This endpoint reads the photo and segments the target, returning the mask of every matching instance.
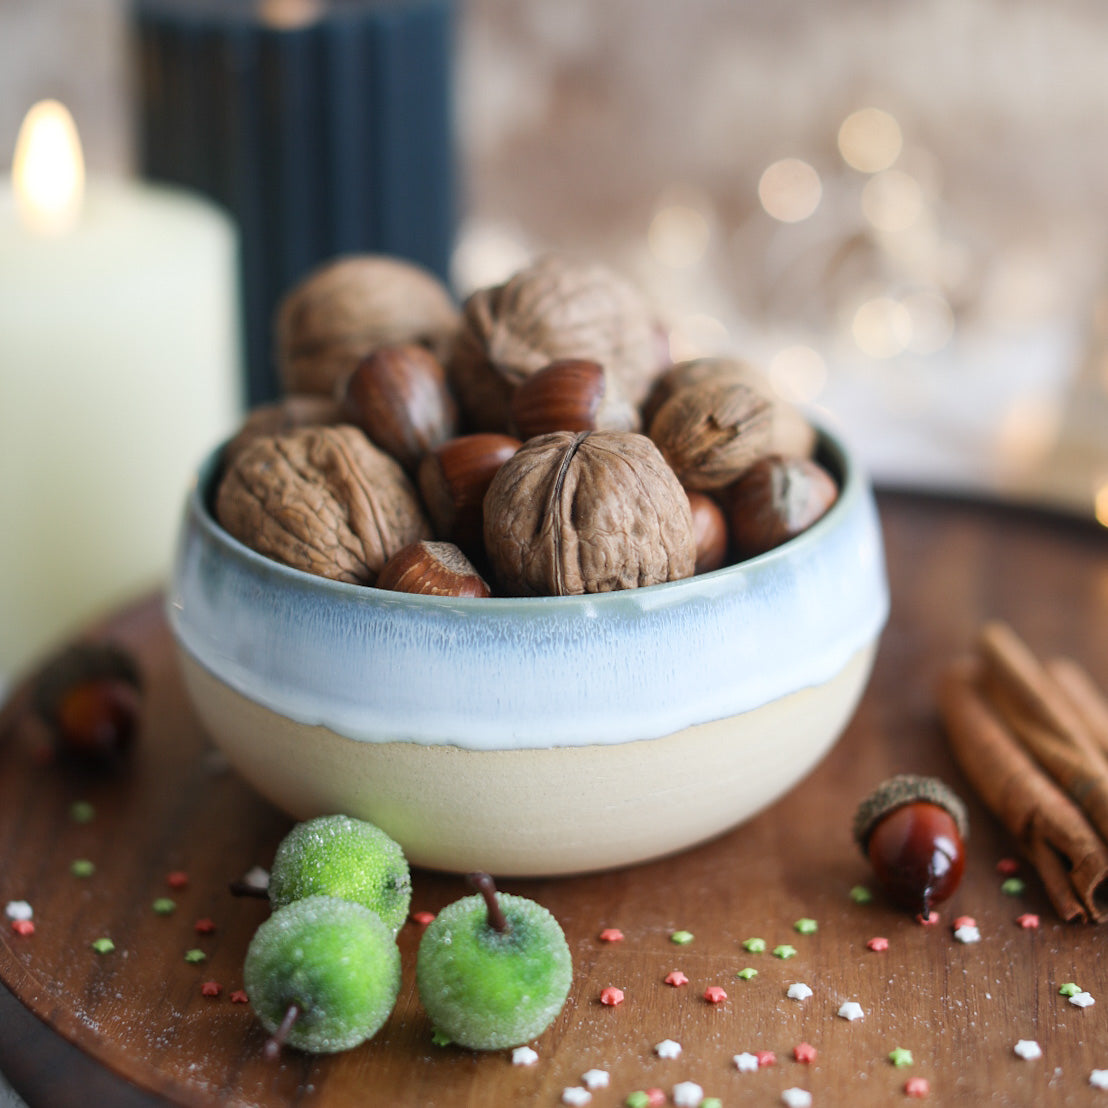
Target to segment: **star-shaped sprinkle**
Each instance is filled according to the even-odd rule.
[[[1014,875],[1019,871],[1020,865],[1018,859],[1007,857],[999,860],[996,865],[996,871],[1000,876],[1009,877]]]
[[[809,1091],[796,1087],[791,1087],[782,1091],[781,1096],[782,1102],[789,1108],[809,1108],[812,1104],[812,1097]]]
[[[198,934],[211,934],[216,930],[216,926],[213,920],[207,917],[197,918],[193,925],[194,931]]]
[[[600,941],[608,943],[614,943],[623,941],[624,935],[620,929],[616,928],[605,928],[600,932],[599,937]]]
[[[693,941],[694,937],[692,933],[686,930],[678,930],[670,933],[670,941],[678,945],[688,945]]]
[[[452,1040],[443,1032],[436,1028],[432,1032],[432,1044],[436,1046],[443,1047],[451,1045]]]
[[[5,914],[8,919],[15,921],[25,921],[33,919],[33,910],[31,905],[25,900],[14,900],[7,903],[5,907]]]
[[[254,866],[243,875],[242,883],[252,888],[265,890],[268,889],[270,876],[267,870],[259,866]]]
[[[647,1093],[641,1090],[636,1090],[629,1094],[624,1101],[625,1108],[649,1108],[650,1099]]]
[[[1024,881],[1017,877],[1010,877],[1001,883],[1001,891],[1006,895],[1013,896],[1017,896],[1023,893],[1026,886]]]
[[[687,984],[689,980],[685,974],[679,970],[673,970],[665,977],[664,982],[673,987],[679,987]]]
[[[197,948],[193,948],[186,951],[184,955],[184,960],[189,963],[196,964],[206,961],[207,956],[204,951]]]
[[[592,1094],[586,1089],[582,1087],[567,1087],[563,1089],[561,1100],[563,1104],[570,1106],[583,1106],[589,1104],[592,1099]]]
[[[601,990],[600,997],[600,1003],[606,1006],[617,1006],[623,1003],[624,999],[624,992],[617,987],[609,986]]]
[[[666,1039],[655,1045],[654,1050],[658,1057],[665,1059],[675,1059],[679,1057],[682,1051],[681,1044],[671,1039]]]
[[[1089,1084],[1095,1088],[1104,1089],[1108,1089],[1108,1069],[1095,1069],[1090,1072]]]
[[[666,1102],[666,1095],[663,1089],[652,1087],[646,1090],[646,1094],[648,1098],[648,1104],[649,1108],[662,1108]]]
[[[222,992],[222,987],[217,981],[206,981],[201,986],[201,992],[204,997],[218,997]]]
[[[713,1005],[719,1004],[727,999],[727,993],[721,986],[708,986],[703,993],[704,1000]]]
[[[1095,1000],[1092,995],[1087,992],[1081,991],[1068,998],[1070,1004],[1081,1008],[1086,1008],[1095,1004]]]
[[[815,919],[807,917],[803,917],[794,922],[794,930],[801,934],[812,934],[818,931],[818,924]]]
[[[863,885],[856,885],[851,888],[849,895],[852,901],[858,904],[867,904],[873,901],[873,895],[870,889]]]
[[[1032,913],[1024,913],[1016,918],[1016,922],[1019,927],[1023,929],[1038,929],[1041,923],[1039,915]]]
[[[767,945],[764,939],[756,937],[752,937],[743,941],[742,946],[747,952],[754,953],[762,953],[767,949]]]
[[[883,952],[888,950],[889,946],[889,941],[886,937],[880,936],[876,936],[869,939],[866,944],[868,949],[873,952]]]
[[[240,1004],[245,1004],[249,1003],[249,997],[245,990],[236,990],[231,993],[229,998],[231,1003]]]
[[[930,1085],[926,1078],[919,1077],[912,1077],[907,1080],[904,1086],[904,1092],[907,1097],[920,1099],[928,1097],[930,1092]]]
[[[413,922],[420,926],[426,926],[435,920],[435,913],[427,910],[419,910],[411,913],[411,918]]]
[[[152,908],[155,913],[161,915],[171,915],[175,911],[177,906],[175,901],[170,898],[164,897],[159,897],[153,901]]]
[[[955,918],[951,927],[955,930],[965,927],[977,927],[977,922],[974,917],[967,915],[963,915]]]
[[[1081,992],[1081,988],[1074,982],[1066,982],[1061,985],[1058,990],[1059,994],[1067,997],[1071,997]]]
[[[1013,1048],[1016,1055],[1025,1060],[1035,1060],[1042,1057],[1042,1052],[1041,1048],[1037,1042],[1033,1040],[1024,1040],[1020,1039]]]
[[[691,1081],[686,1081],[676,1084],[672,1090],[673,1104],[679,1108],[699,1108],[704,1098],[704,1093],[701,1086]]]
[[[749,981],[758,974],[757,970],[751,967],[745,967],[737,972],[736,977]]]
[[[86,801],[79,801],[74,802],[69,809],[69,816],[72,821],[79,824],[86,824],[92,821],[95,816],[95,810],[92,804]]]
[[[787,990],[787,997],[796,1000],[805,1000],[813,995],[812,989],[806,984],[801,982],[797,982],[790,985]]]
[[[115,951],[115,944],[110,938],[104,937],[95,939],[91,944],[92,949],[100,954],[107,954]]]
[[[717,1097],[705,1097],[701,1102],[700,1108],[722,1108],[722,1102]]]
[[[770,1050],[761,1050],[754,1052],[758,1062],[759,1068],[764,1068],[772,1066],[776,1064],[776,1055],[774,1051]]]
[[[966,944],[976,943],[981,941],[981,934],[979,930],[976,926],[965,926],[957,928],[954,932],[954,938],[959,942]]]
[[[15,919],[11,921],[11,929],[14,933],[23,937],[31,937],[35,932],[35,923],[30,919]]]
[[[810,1044],[806,1042],[801,1042],[794,1047],[793,1056],[797,1062],[810,1064],[816,1060],[817,1052],[815,1048]]]
[[[169,873],[166,879],[169,887],[177,890],[185,888],[189,883],[189,875],[186,871],[177,870]]]
[[[894,1067],[901,1068],[913,1065],[914,1059],[911,1051],[900,1047],[896,1047],[889,1053],[888,1057],[890,1062]]]
[[[596,1068],[586,1071],[582,1076],[582,1080],[585,1086],[591,1090],[608,1087],[610,1083],[610,1077],[609,1072],[601,1069]]]
[[[70,871],[73,876],[81,878],[91,877],[95,872],[96,867],[90,860],[84,859],[76,859],[70,865]]]
[[[531,1047],[525,1045],[514,1048],[512,1052],[511,1059],[512,1065],[517,1066],[531,1066],[537,1063],[539,1056],[537,1052]]]
[[[837,1013],[840,1017],[849,1021],[854,1021],[864,1017],[864,1012],[860,1005],[854,1001],[846,1001],[840,1007]]]
[[[794,957],[797,953],[796,948],[788,944],[780,944],[774,948],[772,952],[774,957],[784,960]]]
[[[739,1072],[756,1072],[759,1068],[758,1056],[753,1053],[748,1052],[744,1052],[733,1056],[733,1061]]]
[[[917,914],[916,919],[923,926],[935,926],[939,921],[940,917],[938,911],[931,910],[925,918],[922,914]]]

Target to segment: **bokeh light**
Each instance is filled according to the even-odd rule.
[[[822,392],[827,382],[827,367],[824,358],[814,349],[806,345],[800,344],[781,349],[769,362],[768,375],[772,386],[779,395],[790,402],[803,404],[812,403]]]
[[[806,219],[814,213],[822,198],[822,184],[818,173],[810,164],[798,158],[787,158],[775,162],[765,169],[759,181],[758,190],[759,199],[765,211],[772,217],[782,222],[793,223]]]
[[[711,227],[708,217],[701,208],[690,203],[668,203],[658,208],[651,220],[647,235],[648,246],[653,257],[661,263],[675,269],[689,268],[703,260],[711,238]]]
[[[1108,477],[1106,477],[1100,485],[1095,494],[1094,501],[1094,512],[1096,521],[1108,529]]]
[[[474,222],[463,227],[451,259],[451,275],[453,284],[464,296],[474,290],[502,283],[531,261],[532,253],[521,236],[497,224]]]
[[[899,123],[890,113],[871,106],[852,113],[841,124],[838,135],[838,144],[841,156],[848,165],[857,170],[867,173],[877,173],[890,167],[900,155],[904,143]]]
[[[900,170],[885,170],[872,177],[866,184],[861,195],[861,204],[863,215],[878,231],[897,232],[909,229],[919,221],[925,209],[924,194],[919,182],[915,178]]]
[[[902,303],[892,297],[876,297],[861,304],[856,311],[851,326],[851,333],[858,348],[869,357],[880,359],[893,357],[904,352],[912,340],[912,320],[908,310]]]
[[[906,296],[901,302],[910,319],[911,333],[907,349],[913,353],[924,355],[935,353],[945,348],[952,339],[955,327],[954,314],[948,301],[939,294],[927,290]]]
[[[697,358],[726,355],[730,352],[731,340],[727,327],[716,317],[697,313],[682,317],[673,324],[669,332],[670,357],[674,363]]]

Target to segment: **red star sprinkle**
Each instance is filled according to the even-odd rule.
[[[218,997],[222,992],[222,987],[217,981],[207,981],[202,984],[201,989],[202,995],[208,997]]]
[[[937,924],[939,921],[939,913],[932,909],[926,918],[921,914],[917,914],[917,921],[924,926],[929,926]]]
[[[664,980],[666,984],[675,987],[679,987],[687,984],[689,980],[685,974],[679,970],[674,970],[667,975]]]
[[[655,1088],[651,1088],[646,1090],[646,1095],[648,1098],[648,1108],[662,1108],[666,1102],[666,1095],[663,1089]]]
[[[887,950],[889,946],[889,942],[887,938],[882,936],[876,936],[868,940],[867,947],[871,952],[883,952]]]
[[[231,993],[229,998],[232,1003],[241,1004],[249,1003],[249,998],[247,994],[244,990],[236,990]]]
[[[775,1052],[768,1050],[754,1051],[754,1053],[760,1068],[772,1066],[776,1064],[776,1057]]]
[[[28,937],[34,934],[36,928],[32,920],[12,920],[11,927],[14,932],[19,935]]]
[[[712,1004],[718,1004],[727,999],[727,995],[724,989],[719,986],[708,986],[705,990],[703,996],[706,1001]]]
[[[624,938],[622,931],[617,928],[606,928],[599,934],[599,939],[604,942],[613,943],[622,941]]]
[[[794,1049],[793,1054],[796,1061],[804,1063],[811,1063],[815,1061],[817,1054],[816,1049],[810,1044],[806,1042],[800,1042]]]
[[[1029,913],[1024,913],[1019,916],[1016,921],[1019,926],[1024,929],[1038,929],[1040,925],[1040,918],[1037,914]]]
[[[926,1078],[918,1077],[912,1077],[907,1080],[904,1087],[904,1091],[907,1096],[913,1098],[925,1098],[929,1095],[930,1089],[929,1083]]]
[[[617,1006],[624,1002],[624,992],[620,989],[616,987],[605,987],[600,994],[600,1003],[606,1006]]]
[[[209,934],[214,932],[216,928],[214,922],[209,918],[198,918],[194,924],[194,930],[199,934]]]
[[[996,865],[996,872],[1002,876],[1013,876],[1019,871],[1020,865],[1019,861],[1013,858],[1001,858]]]
[[[952,929],[957,930],[963,927],[977,927],[977,922],[974,917],[966,915],[957,917],[952,924]]]
[[[411,914],[411,919],[417,924],[421,926],[428,926],[435,918],[435,913],[428,911],[416,911]]]
[[[181,889],[187,886],[189,882],[189,877],[187,873],[183,871],[173,871],[168,874],[166,880],[170,888],[177,889]]]

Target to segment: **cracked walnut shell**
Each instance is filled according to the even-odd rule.
[[[300,570],[348,583],[371,585],[390,556],[409,543],[430,537],[430,529],[414,490],[398,463],[371,444],[361,431],[349,425],[303,428],[286,435],[259,438],[236,456],[220,483],[215,506],[216,518],[230,534],[259,553]]]
[[[517,595],[564,595],[604,592],[646,586],[693,575],[696,547],[688,498],[672,471],[649,438],[630,431],[556,432],[531,439],[501,467],[486,493],[484,534],[487,554],[504,588]]]

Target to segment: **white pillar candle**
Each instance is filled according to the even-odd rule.
[[[203,454],[233,427],[241,411],[235,233],[229,220],[207,202],[178,191],[122,181],[90,181],[78,205],[44,197],[28,202],[25,189],[34,187],[34,155],[22,157],[22,135],[11,186],[0,191],[0,683],[90,620],[160,584],[170,565],[177,525],[192,470]],[[56,167],[38,177],[48,182],[81,175]]]

